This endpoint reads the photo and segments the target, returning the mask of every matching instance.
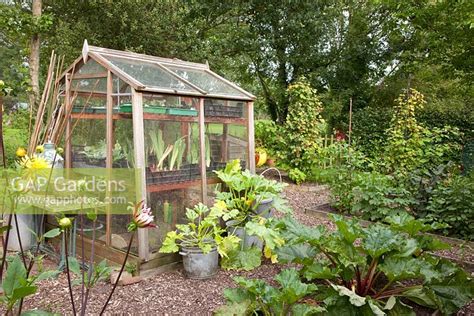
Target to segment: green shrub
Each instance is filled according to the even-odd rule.
[[[428,129],[417,122],[415,115],[418,110],[423,108],[425,103],[424,96],[412,88],[407,95],[401,94],[397,100],[397,106],[394,113],[390,127],[387,131],[388,135],[388,141],[383,153],[384,159],[374,163],[385,173],[396,174],[403,177],[418,169],[423,170],[428,170],[451,160],[459,161],[461,150],[461,134],[458,129],[449,127]]]
[[[400,212],[409,210],[414,201],[410,192],[398,184],[392,176],[382,174],[375,172],[351,172],[348,170],[341,169],[336,178],[334,178],[331,184],[331,193],[333,201],[333,205],[343,212],[359,216],[365,219],[374,220],[379,220],[391,215],[397,214]]]
[[[379,156],[387,142],[388,136],[386,132],[387,128],[387,122],[390,122],[393,112],[391,108],[375,107],[366,107],[362,109],[356,110],[353,114],[353,119],[352,140],[357,143],[358,150],[368,157],[373,159]]]
[[[326,125],[321,116],[322,108],[322,103],[320,102],[316,92],[308,83],[303,80],[289,86],[287,91],[289,98],[288,116],[283,129],[284,143],[279,145],[285,150],[284,161],[291,168],[297,168],[304,172],[309,172],[316,158],[316,154],[322,146],[322,134],[326,129]]]
[[[453,236],[461,237],[470,240],[474,240],[474,172],[467,176],[456,175],[439,184],[432,192],[427,208],[427,218],[441,223],[445,223],[450,226],[444,229],[444,233]]]
[[[278,144],[280,136],[279,135],[279,126],[274,122],[270,120],[259,120],[255,122],[255,141],[256,147],[261,147],[266,149],[270,155],[270,156],[275,155],[278,150]]]
[[[27,147],[29,138],[28,133],[28,129],[29,115],[28,111],[22,110],[9,114],[4,117],[3,133],[6,159],[8,167],[14,167],[14,163],[16,158],[16,151],[18,147]]]
[[[307,177],[305,173],[300,170],[296,168],[294,168],[289,171],[288,175],[291,180],[298,185],[299,185],[304,182],[305,182]]]

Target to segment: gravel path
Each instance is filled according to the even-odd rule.
[[[222,294],[225,288],[234,287],[233,277],[239,275],[251,278],[259,278],[271,281],[274,275],[280,272],[286,266],[265,262],[262,266],[249,272],[224,271],[220,270],[214,278],[207,280],[191,280],[185,278],[182,271],[175,271],[164,273],[148,278],[137,284],[122,287],[118,287],[109,304],[108,311],[111,314],[133,315],[140,314],[199,315],[205,315],[210,314],[225,301]],[[290,184],[285,190],[285,194],[294,210],[294,216],[303,223],[310,226],[322,224],[333,230],[334,226],[330,221],[315,216],[304,211],[328,202],[329,194],[325,187],[308,184],[297,186]],[[39,292],[25,301],[25,310],[37,308],[64,314],[72,314],[67,287],[67,281],[64,273],[54,280],[42,281]],[[100,310],[111,288],[110,284],[100,283],[91,292],[91,298],[88,308],[88,314],[96,315]],[[459,315],[474,315],[474,309],[472,305],[462,310]],[[80,286],[74,288],[76,299],[80,294]],[[76,306],[80,305],[76,301]]]

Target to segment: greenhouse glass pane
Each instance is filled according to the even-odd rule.
[[[235,96],[247,98],[249,97],[230,85],[203,70],[192,69],[188,68],[173,66],[167,64],[165,67],[174,72],[184,79],[185,79],[194,84],[205,91],[210,94],[224,95]]]
[[[247,137],[247,130],[245,125],[213,123],[206,123],[205,133],[206,159],[206,166],[208,177],[216,176],[213,171],[223,169],[227,162],[236,159],[240,159],[242,168],[246,169],[248,164],[247,151],[248,144]]]
[[[94,60],[93,59],[89,59],[85,64],[81,66],[77,72],[79,74],[94,74],[103,73],[107,71],[106,69]]]
[[[106,93],[107,91],[107,79],[105,78],[92,78],[90,79],[75,79],[71,80],[71,90],[73,91],[94,92],[101,92]]]
[[[108,56],[110,55],[101,55],[115,66],[146,86],[159,88],[179,90],[180,91],[187,91],[198,92],[177,79],[154,63],[143,61],[137,61],[130,59]]]

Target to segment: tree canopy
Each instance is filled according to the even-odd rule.
[[[461,111],[472,108],[472,96],[473,46],[472,1],[350,0],[285,0],[251,1],[207,0],[115,1],[43,1],[43,14],[40,20],[31,17],[31,6],[29,1],[16,0],[9,4],[0,4],[0,35],[1,49],[0,76],[14,87],[24,87],[25,76],[23,68],[27,67],[28,40],[32,32],[41,33],[41,55],[43,61],[48,59],[51,49],[63,55],[69,63],[79,55],[85,38],[93,45],[201,62],[208,61],[213,68],[258,95],[257,108],[276,122],[283,123],[288,115],[289,98],[286,92],[289,86],[303,76],[317,89],[325,106],[324,115],[332,127],[344,129],[350,97],[356,110],[369,106],[379,107],[391,107],[401,88],[413,87],[425,94],[428,100],[434,99],[436,108],[448,113],[448,103]],[[43,74],[47,63],[42,62]]]

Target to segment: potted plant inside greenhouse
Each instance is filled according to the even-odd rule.
[[[196,179],[200,176],[199,165],[195,162],[198,154],[195,153],[196,158],[193,159],[193,153],[186,155],[186,149],[187,145],[186,136],[178,138],[171,144],[166,144],[163,138],[163,132],[160,128],[156,127],[147,132],[151,146],[147,150],[147,159],[148,168],[147,179],[149,183],[161,184],[173,182],[182,182]]]
[[[206,205],[199,203],[191,209],[187,208],[186,217],[189,223],[176,225],[177,230],[168,232],[160,250],[161,253],[174,253],[179,252],[183,258],[183,265],[186,276],[192,279],[205,279],[214,276],[218,270],[218,256],[227,257],[227,253],[238,246],[240,239],[231,233],[224,237],[222,235],[225,231],[220,227],[219,222],[220,218],[227,219],[229,215],[226,211],[226,203],[218,202],[209,209]]]

